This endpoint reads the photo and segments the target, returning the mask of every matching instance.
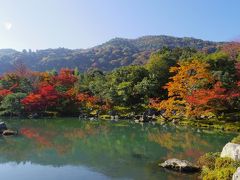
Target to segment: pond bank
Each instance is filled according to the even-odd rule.
[[[201,175],[200,177],[204,180],[232,180],[239,180],[240,170],[240,158],[239,160],[240,154],[239,150],[240,148],[239,139],[239,135],[236,142],[236,138],[235,138],[230,142],[225,145],[222,150],[221,153],[219,152],[212,153],[212,152],[206,154],[200,157],[198,161],[198,165],[202,167]]]
[[[219,119],[205,119],[197,120],[181,119],[177,119],[177,118],[170,121],[168,121],[162,118],[158,117],[153,121],[151,119],[148,121],[153,122],[154,122],[158,124],[176,124],[184,126],[189,126],[199,128],[214,130],[220,131],[233,132],[240,132],[240,121],[222,120],[224,119],[217,120]],[[101,114],[100,119],[105,120],[111,120],[111,116],[109,115],[102,115]],[[128,118],[130,121],[134,121],[134,118],[125,117],[121,117],[121,114],[119,117],[119,120],[126,119]],[[137,121],[137,123],[140,122],[142,121]],[[146,122],[148,122],[147,120]]]
[[[200,128],[206,128],[214,130],[226,131],[231,132],[240,132],[240,122],[229,122],[221,120],[211,119],[213,120],[183,120],[179,121],[179,124],[182,125],[192,126]]]

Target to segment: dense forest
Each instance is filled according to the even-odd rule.
[[[101,45],[92,48],[86,49],[79,49],[73,50],[62,48],[31,51],[32,50],[24,50],[20,52],[10,49],[1,49],[0,52],[0,74],[6,72],[13,71],[15,62],[21,61],[24,64],[30,69],[34,71],[43,71],[50,70],[54,68],[58,71],[63,67],[72,68],[78,67],[79,71],[85,71],[91,68],[98,68],[104,71],[108,71],[122,66],[133,65],[141,65],[146,63],[150,57],[151,53],[155,52],[164,47],[174,48],[177,47],[191,47],[198,50],[210,51],[214,51],[218,45],[223,43],[218,43],[191,38],[179,38],[168,36],[147,36],[136,39],[130,39],[116,38],[109,41]]]
[[[204,51],[192,48],[168,48],[164,47],[150,55],[149,60],[143,65],[132,65],[120,67],[113,70],[105,72],[97,68],[91,68],[87,71],[83,71],[78,68],[63,68],[59,71],[54,69],[43,72],[35,71],[30,69],[22,63],[14,63],[14,71],[3,74],[0,79],[0,111],[1,115],[21,116],[47,115],[72,116],[82,114],[108,114],[110,110],[116,111],[119,115],[126,116],[135,113],[141,113],[149,109],[154,109],[158,111],[162,117],[169,120],[175,118],[200,119],[210,117],[220,118],[229,114],[234,113],[232,120],[239,115],[240,107],[240,47],[239,43],[226,43],[215,48],[215,51]]]

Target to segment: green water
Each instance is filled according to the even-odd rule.
[[[220,151],[225,144],[233,138],[233,134],[216,133],[184,127],[164,126],[148,124],[143,125],[131,123],[127,121],[114,123],[101,121],[91,122],[70,118],[72,119],[28,120],[5,120],[9,127],[18,129],[22,134],[16,137],[0,137],[0,173],[1,179],[36,180],[50,180],[109,179],[134,179],[138,180],[145,179],[196,179],[196,175],[182,175],[177,173],[169,172],[157,167],[157,163],[172,157],[183,159],[187,159],[195,162],[198,157],[206,152],[213,151]]]

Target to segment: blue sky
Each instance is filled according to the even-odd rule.
[[[207,40],[220,41],[226,41],[236,39],[240,34],[240,13],[239,9],[240,5],[240,0],[0,0],[0,48],[12,48],[20,50],[25,49],[39,49],[63,47],[75,49],[76,48],[87,48],[104,42],[115,37],[134,38],[146,35],[169,35],[181,37],[194,37]]]

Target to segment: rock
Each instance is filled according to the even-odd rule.
[[[116,114],[114,119],[116,120],[114,121],[118,121],[119,120],[119,116],[117,115]]]
[[[221,153],[221,157],[228,157],[233,159],[234,160],[240,160],[240,144],[231,143],[227,143],[224,147]]]
[[[140,121],[136,119],[134,121],[135,123],[139,123]]]
[[[9,130],[4,130],[2,134],[4,136],[8,136],[17,135],[18,134],[17,131],[10,130],[8,129]]]
[[[200,167],[196,166],[190,162],[185,160],[181,160],[173,158],[173,159],[166,160],[166,161],[158,165],[161,167],[172,170],[183,172],[190,172],[188,173],[196,172],[200,171]]]
[[[89,119],[90,121],[94,121],[96,119],[94,117],[90,117]]]
[[[7,130],[7,127],[5,123],[4,122],[0,122],[0,133],[2,134],[4,130]]]
[[[240,180],[240,167],[238,167],[236,171],[233,175],[232,180]]]
[[[9,136],[16,135],[19,133],[16,131],[12,130],[8,129],[8,130],[3,131],[2,135],[5,136]]]
[[[115,116],[111,116],[111,121],[114,121]]]

